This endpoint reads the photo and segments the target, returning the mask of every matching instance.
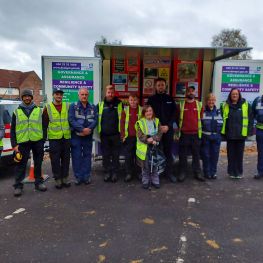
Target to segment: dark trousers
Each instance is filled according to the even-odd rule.
[[[135,137],[129,137],[129,136],[125,139],[124,146],[125,164],[125,170],[127,174],[133,174],[136,170],[137,165],[136,164],[136,142],[137,138]]]
[[[62,179],[68,177],[69,173],[70,153],[70,141],[71,140],[62,138],[63,139],[57,139],[49,140],[50,151],[50,155],[52,171],[55,180]]]
[[[213,176],[216,174],[217,170],[217,165],[219,157],[220,148],[221,140],[221,136],[220,134],[216,136],[213,135],[209,136],[203,135],[202,139],[201,150],[201,156],[203,163],[203,169],[204,175],[208,177]]]
[[[256,135],[257,147],[258,155],[257,168],[258,174],[263,176],[263,130],[261,129],[257,129],[256,131]]]
[[[19,144],[19,150],[22,155],[22,160],[16,165],[15,172],[15,181],[14,188],[23,188],[23,184],[22,181],[24,180],[25,176],[28,159],[30,155],[30,151],[32,150],[34,163],[34,167],[35,185],[37,185],[43,182],[41,168],[42,168],[42,164],[44,152],[44,144],[43,139],[39,141],[33,142],[31,141],[24,143]]]
[[[162,137],[161,141],[163,152],[166,158],[166,163],[165,174],[168,175],[172,174],[173,164],[172,148],[173,142],[173,135],[174,135],[172,130],[168,130],[168,132],[163,134]]]
[[[242,175],[243,173],[243,159],[245,143],[245,140],[227,140],[227,149],[228,169],[228,174],[231,175]]]
[[[103,166],[105,172],[108,173],[118,173],[119,169],[119,159],[121,143],[120,136],[118,133],[117,135],[113,135],[109,136],[101,135],[101,146],[102,150]]]
[[[197,134],[184,134],[182,133],[179,140],[179,160],[180,172],[186,172],[187,168],[187,157],[190,149],[192,156],[192,168],[194,173],[201,172],[200,161],[200,150],[201,140],[199,139]]]

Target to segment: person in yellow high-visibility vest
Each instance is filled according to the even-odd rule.
[[[26,89],[21,92],[22,103],[19,106],[14,112],[12,117],[11,130],[11,143],[13,148],[15,152],[20,152],[22,155],[22,160],[17,164],[15,173],[16,173],[14,186],[15,190],[13,195],[17,197],[22,194],[23,185],[23,181],[25,177],[27,163],[30,153],[31,149],[32,150],[34,162],[35,189],[39,191],[46,191],[47,189],[43,182],[42,175],[42,164],[44,152],[44,141],[45,135],[43,130],[42,111],[39,107],[34,104],[33,99],[33,94],[31,90]]]
[[[183,182],[185,180],[187,172],[187,159],[189,150],[191,150],[192,158],[192,170],[194,174],[194,178],[200,181],[205,181],[204,177],[201,170],[200,159],[200,152],[202,129],[201,123],[202,107],[202,103],[195,99],[195,86],[188,86],[186,90],[186,96],[185,100],[180,102],[179,125],[179,160],[180,172],[177,178],[179,182]]]
[[[148,189],[152,184],[156,189],[160,188],[160,182],[157,167],[153,166],[151,153],[152,147],[157,145],[160,142],[162,134],[161,127],[158,117],[156,119],[153,109],[150,105],[145,105],[142,110],[141,120],[140,118],[136,123],[137,139],[136,149],[137,163],[142,169],[142,185],[144,189]]]
[[[107,85],[106,90],[105,97],[103,101],[99,102],[98,107],[98,126],[97,126],[101,141],[102,156],[103,160],[104,176],[104,181],[107,182],[111,181],[115,183],[118,179],[119,167],[119,158],[121,146],[120,127],[120,121],[123,108],[122,102],[115,96],[115,88],[111,85]]]
[[[44,127],[47,131],[48,141],[49,139],[50,156],[52,171],[55,181],[55,187],[60,190],[63,187],[68,187],[71,185],[68,179],[69,174],[70,152],[70,143],[71,133],[68,118],[69,103],[62,101],[64,92],[59,88],[53,88],[53,100],[51,103],[47,104],[43,111]]]
[[[141,107],[138,105],[139,101],[137,96],[135,93],[131,93],[128,99],[129,105],[125,107],[121,117],[121,138],[123,142],[124,147],[125,165],[125,169],[126,173],[124,181],[127,182],[131,181],[136,172],[136,135],[135,124],[137,121],[141,116]]]
[[[239,179],[243,177],[243,158],[245,143],[246,138],[252,134],[253,124],[253,116],[251,107],[249,103],[243,98],[242,98],[240,90],[237,88],[233,88],[230,92],[226,101],[222,106],[223,122],[221,133],[226,139],[227,143],[227,152],[228,166],[227,171],[230,178],[235,179]]]

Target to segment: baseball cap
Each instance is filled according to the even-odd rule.
[[[60,88],[53,88],[53,94],[56,93],[64,93],[64,91]]]

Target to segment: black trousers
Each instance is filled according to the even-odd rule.
[[[31,141],[24,143],[19,144],[19,150],[22,155],[22,160],[16,165],[15,172],[15,181],[14,188],[23,188],[23,184],[22,181],[24,180],[25,176],[28,159],[30,155],[30,151],[32,150],[34,163],[34,167],[35,185],[37,185],[43,182],[41,168],[42,168],[42,164],[44,152],[44,144],[43,140],[40,140],[35,142]]]
[[[174,135],[173,131],[169,129],[167,133],[162,134],[161,144],[162,146],[163,152],[166,158],[166,163],[165,174],[169,176],[170,175],[172,174],[173,166],[172,146],[173,144],[173,135]]]
[[[192,155],[192,168],[194,173],[199,172],[197,173],[201,172],[200,159],[200,151],[201,139],[198,138],[198,134],[184,134],[182,133],[179,140],[179,160],[180,172],[186,172],[187,168],[187,158],[189,151],[189,149]]]
[[[70,141],[71,140],[62,138],[63,139],[57,139],[49,140],[50,151],[50,155],[52,171],[55,180],[60,179],[62,179],[68,177],[69,173],[70,155]]]
[[[245,143],[245,140],[227,140],[227,149],[228,169],[228,174],[231,175],[242,175],[243,173],[243,159]]]
[[[136,142],[137,138],[135,137],[129,137],[129,136],[125,139],[124,146],[125,164],[125,170],[127,174],[132,174],[137,171],[136,170],[137,165],[136,162]]]
[[[111,135],[109,136],[101,135],[101,144],[102,152],[103,164],[104,172],[109,173],[118,173],[119,169],[119,158],[121,145],[120,134],[116,134],[118,135]]]

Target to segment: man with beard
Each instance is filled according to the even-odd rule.
[[[107,182],[111,181],[114,183],[118,180],[119,164],[119,157],[121,144],[120,127],[122,110],[123,110],[122,102],[114,95],[115,91],[113,85],[107,85],[106,90],[105,97],[103,101],[99,102],[98,107],[98,133],[100,134],[102,153],[104,173],[104,181]]]
[[[43,138],[47,138],[43,133],[43,129],[42,112],[40,108],[33,103],[33,94],[31,90],[25,89],[21,93],[22,102],[13,114],[12,118],[11,129],[11,143],[13,148],[15,152],[20,152],[22,156],[22,160],[18,163],[16,167],[14,189],[15,187],[14,196],[21,196],[23,187],[23,181],[25,177],[27,163],[30,155],[30,151],[32,150],[34,163],[35,189],[43,192],[47,190],[46,186],[43,184],[43,180],[41,176],[41,171],[44,152],[44,142]]]
[[[166,80],[162,78],[157,78],[155,84],[156,94],[148,98],[148,104],[153,108],[155,115],[160,121],[161,125],[161,130],[163,134],[162,137],[161,142],[166,159],[166,164],[165,175],[169,178],[172,183],[176,183],[176,178],[173,174],[173,163],[172,148],[174,131],[173,130],[173,123],[175,122],[176,110],[176,105],[172,97],[166,93]]]
[[[189,86],[186,90],[186,96],[185,100],[180,102],[179,125],[179,161],[180,173],[178,177],[178,182],[182,182],[186,179],[187,163],[187,157],[190,149],[192,156],[192,167],[195,179],[201,181],[205,180],[201,172],[200,159],[200,150],[202,130],[201,121],[202,109],[202,105],[200,101],[195,100],[195,86]]]
[[[44,127],[47,131],[47,134],[49,142],[50,152],[50,156],[52,171],[55,181],[55,187],[58,189],[62,189],[62,187],[69,187],[70,183],[68,180],[69,173],[70,155],[70,141],[71,133],[69,124],[68,120],[68,116],[69,104],[62,101],[64,92],[58,88],[54,88],[53,91],[53,101],[45,106],[43,113]]]

